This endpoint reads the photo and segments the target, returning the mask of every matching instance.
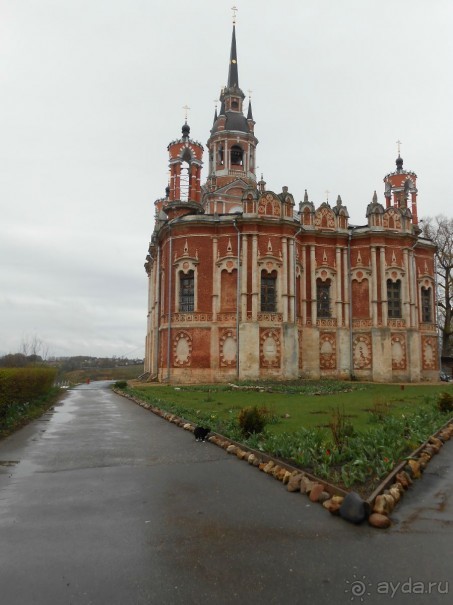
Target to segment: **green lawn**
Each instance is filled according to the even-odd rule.
[[[370,410],[398,415],[410,413],[418,408],[430,405],[438,394],[445,391],[452,392],[453,386],[448,384],[422,385],[403,385],[364,383],[350,383],[330,381],[300,383],[275,384],[269,385],[263,384],[264,392],[231,390],[227,385],[211,385],[183,387],[165,386],[133,386],[138,395],[164,407],[170,404],[182,411],[187,410],[197,413],[202,418],[209,416],[225,420],[237,417],[240,410],[246,406],[266,407],[279,420],[268,427],[272,433],[294,432],[302,427],[309,428],[321,427],[328,424],[332,411],[338,407],[344,411],[356,430],[362,430],[370,424]]]

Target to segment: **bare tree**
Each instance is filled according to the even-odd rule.
[[[48,346],[35,334],[31,335],[23,335],[20,347],[20,351],[25,357],[30,358],[31,361],[38,361],[45,360],[48,355]]]
[[[448,218],[443,215],[439,215],[434,218],[430,217],[424,219],[422,232],[424,236],[429,238],[437,245],[436,259],[437,283],[438,315],[439,325],[442,335],[442,356],[451,356],[453,353],[453,218]]]

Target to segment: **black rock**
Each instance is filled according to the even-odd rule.
[[[365,501],[355,492],[350,492],[344,499],[339,510],[339,513],[342,518],[353,523],[360,523],[367,518],[369,511],[369,507]]]

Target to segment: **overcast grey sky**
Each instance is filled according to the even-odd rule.
[[[0,0],[0,354],[17,351],[23,339],[35,335],[44,342],[50,355],[143,355],[146,324],[146,276],[143,266],[153,225],[154,200],[163,195],[168,171],[167,143],[179,136],[184,117],[182,106],[189,104],[191,136],[205,145],[213,121],[214,101],[227,78],[231,29],[231,0]],[[353,224],[365,224],[365,209],[375,190],[383,203],[383,177],[394,169],[399,138],[405,167],[418,173],[419,215],[451,214],[451,182],[453,151],[453,123],[452,118],[453,2],[449,0],[280,0],[237,0],[237,35],[239,78],[243,91],[251,90],[258,145],[258,164],[269,189],[279,192],[284,184],[299,202],[306,188],[315,205],[341,194]]]

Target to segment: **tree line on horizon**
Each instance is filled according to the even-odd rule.
[[[69,371],[83,369],[104,368],[108,368],[143,364],[143,358],[132,358],[112,356],[113,357],[77,356],[64,356],[60,357],[52,356],[48,358],[44,358],[40,355],[36,353],[26,354],[22,352],[10,353],[0,357],[0,367],[5,368],[22,368],[37,365],[41,365],[57,367],[61,371]]]

